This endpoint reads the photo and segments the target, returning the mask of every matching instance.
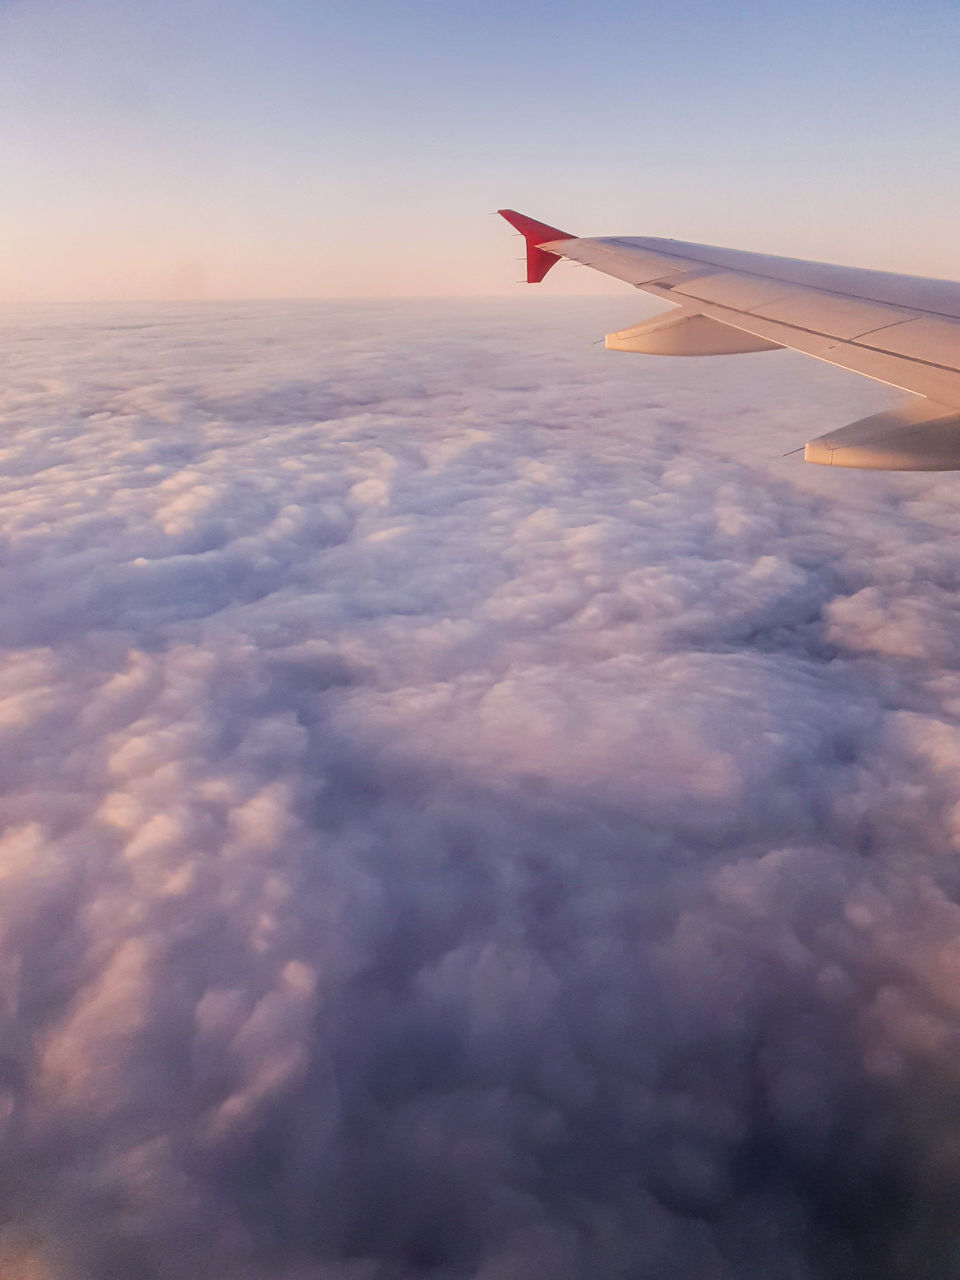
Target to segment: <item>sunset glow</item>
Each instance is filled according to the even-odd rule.
[[[798,10],[761,3],[620,4],[593,19],[581,5],[331,0],[305,6],[297,0],[175,0],[158,7],[128,0],[6,0],[0,7],[0,152],[5,182],[0,224],[0,296],[14,299],[387,296],[509,293],[517,277],[505,232],[485,215],[506,203],[581,234],[660,235],[919,274],[960,277],[960,251],[948,211],[960,204],[954,133],[960,16],[954,5],[927,0],[908,9],[889,0],[838,6],[818,0]],[[617,287],[569,269],[543,285],[550,292],[613,292]]]

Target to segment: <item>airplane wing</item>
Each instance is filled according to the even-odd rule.
[[[526,239],[528,281],[536,284],[562,258],[582,263],[673,304],[674,309],[605,338],[608,349],[663,355],[717,355],[790,348],[913,393],[901,407],[852,423],[805,444],[805,461],[861,468],[903,470],[960,470],[960,283],[803,261],[666,239],[627,237],[579,238],[511,210],[498,211]]]

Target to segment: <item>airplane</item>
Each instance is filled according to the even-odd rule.
[[[497,211],[524,237],[528,283],[539,283],[561,258],[581,263],[673,304],[674,309],[604,338],[608,350],[682,356],[732,354],[790,348],[912,393],[902,405],[843,426],[805,444],[805,462],[879,470],[960,470],[960,283],[799,260],[659,238],[629,237],[580,238],[508,208]]]

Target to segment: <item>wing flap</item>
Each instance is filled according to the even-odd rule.
[[[703,305],[703,312],[722,322],[742,328],[757,336],[909,392],[928,397],[939,403],[960,409],[960,370],[937,365],[915,358],[909,358],[858,342],[847,341],[763,317],[714,306]]]
[[[676,292],[740,310],[750,311],[788,296],[794,287],[785,283],[742,273],[714,271],[707,273],[687,273],[687,279],[680,275],[673,287]]]
[[[876,332],[862,335],[862,343],[892,354],[949,367],[955,366],[960,356],[960,322],[943,318],[919,317]]]
[[[778,320],[833,337],[852,340],[862,334],[917,318],[918,312],[870,301],[843,296],[744,273],[718,272],[709,274],[680,277],[673,289],[684,296],[713,302],[752,314]]]
[[[696,267],[711,266],[744,274],[750,274],[811,288],[817,291],[862,299],[948,317],[960,319],[960,283],[787,258],[658,238],[595,238],[588,243],[607,245],[612,251],[627,255],[636,250],[667,253]]]
[[[874,302],[821,292],[806,288],[799,288],[779,299],[753,310],[769,318],[845,340],[850,340],[877,329],[915,318],[918,313]]]

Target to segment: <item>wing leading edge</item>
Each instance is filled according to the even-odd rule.
[[[526,239],[528,282],[537,283],[561,258],[578,262],[637,287],[679,308],[605,338],[608,349],[663,355],[715,355],[790,348],[923,397],[910,400],[898,409],[854,423],[807,443],[804,454],[806,461],[872,469],[921,470],[960,470],[960,284],[653,238],[578,238],[510,210],[498,211]]]

